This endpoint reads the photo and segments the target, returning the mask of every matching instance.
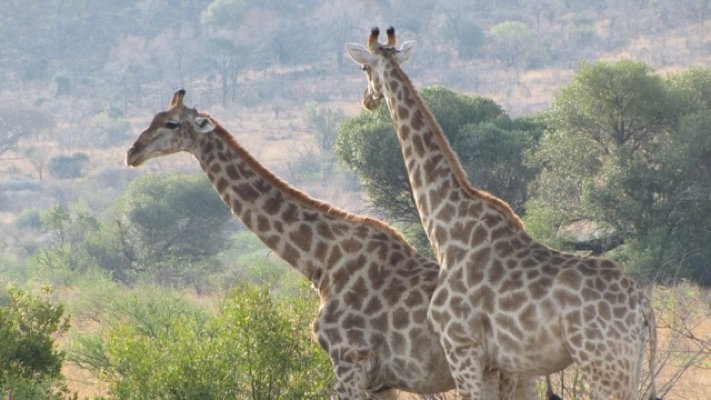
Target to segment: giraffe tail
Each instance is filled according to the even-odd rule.
[[[650,336],[649,339],[649,358],[648,356],[650,379],[650,393],[649,400],[661,400],[661,397],[658,398],[655,383],[656,367],[655,363],[656,359],[657,341],[656,322],[653,308],[649,299],[650,298],[645,298],[645,309],[646,307],[645,317]]]

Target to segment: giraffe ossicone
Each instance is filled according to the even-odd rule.
[[[367,45],[347,44],[348,55],[365,71],[367,83],[362,104],[370,111],[385,99],[399,140],[412,191],[423,226],[441,266],[439,282],[431,301],[428,316],[444,347],[460,399],[482,400],[482,373],[487,368],[494,368],[509,376],[536,376],[557,372],[574,362],[578,365],[597,394],[623,400],[638,398],[642,361],[648,343],[650,371],[654,371],[656,337],[654,316],[650,302],[643,290],[612,261],[601,258],[583,257],[554,250],[536,241],[525,232],[522,222],[505,201],[472,186],[441,128],[420,97],[410,79],[401,68],[401,49],[397,49],[394,29],[389,28],[387,43],[378,42],[379,29],[372,29]],[[650,397],[656,397],[652,378]]]
[[[440,265],[419,255],[393,228],[375,219],[354,215],[312,198],[281,180],[257,161],[214,118],[183,105],[184,89],[174,93],[168,110],[156,114],[147,129],[141,133],[127,153],[126,164],[135,167],[152,158],[183,151],[193,155],[222,199],[232,212],[270,248],[311,282],[320,295],[320,307],[313,325],[314,336],[331,359],[336,377],[336,393],[340,399],[364,399],[368,394],[378,399],[394,399],[398,389],[418,393],[435,393],[450,390],[454,385],[443,350],[427,319],[427,311],[437,278]],[[489,391],[495,392],[498,374],[494,371],[487,374]]]

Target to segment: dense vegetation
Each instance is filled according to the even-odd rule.
[[[69,327],[68,319],[64,314],[64,306],[51,303],[46,297],[49,293],[49,289],[45,287],[43,296],[37,296],[15,287],[10,287],[0,293],[0,354],[0,399],[44,399],[61,398],[61,393],[66,391],[61,369],[65,356],[64,351],[58,349],[54,341],[54,335],[66,332]]]
[[[212,310],[196,305],[160,288],[148,287],[116,299],[101,310],[101,317],[108,320],[100,334],[79,337],[71,357],[81,365],[104,376],[111,384],[109,390],[112,398],[123,399],[150,398],[201,399],[228,399],[326,398],[332,384],[330,365],[327,357],[307,333],[316,301],[311,291],[297,293],[305,299],[274,298],[266,287],[239,284]]]
[[[612,255],[620,260],[624,266],[641,277],[667,283],[680,279],[688,279],[707,285],[711,284],[711,248],[705,244],[711,239],[711,141],[709,97],[711,69],[694,68],[665,78],[654,73],[642,63],[622,61],[617,63],[591,63],[583,65],[572,82],[557,94],[551,110],[545,114],[547,129],[538,147],[532,151],[530,160],[542,170],[531,186],[529,216],[538,221],[530,227],[539,235],[561,238],[561,230],[575,221],[589,221],[597,239],[603,242],[600,251],[610,250],[623,243]]]
[[[711,230],[711,138],[708,96],[711,82],[711,69],[696,68],[664,78],[655,74],[644,63],[622,61],[614,63],[597,62],[584,64],[577,72],[572,82],[558,91],[551,109],[535,118],[511,118],[489,99],[463,96],[439,87],[422,90],[422,97],[436,116],[473,184],[506,200],[526,218],[529,232],[557,247],[572,250],[588,250],[598,255],[613,250],[608,255],[618,260],[640,280],[668,283],[687,278],[705,285],[711,284],[711,273],[709,269]],[[390,219],[406,223],[417,243],[426,244],[387,109],[383,107],[377,112],[348,119],[340,127],[337,150],[340,159],[357,173],[374,206]],[[577,232],[570,231],[577,224]]]
[[[5,40],[0,56],[0,398],[70,397],[77,382],[63,377],[62,366],[79,365],[103,383],[104,391],[88,393],[113,398],[322,398],[333,382],[326,355],[310,340],[308,324],[318,305],[315,294],[231,215],[194,165],[177,155],[151,162],[141,171],[129,170],[119,163],[131,141],[177,87],[185,87],[198,110],[211,112],[249,148],[265,150],[254,154],[293,185],[357,212],[365,207],[353,198],[366,197],[368,212],[394,223],[424,252],[430,251],[420,229],[388,112],[357,113],[364,78],[343,52],[344,42],[362,41],[372,24],[394,24],[401,39],[418,39],[419,47],[407,69],[448,136],[474,184],[509,201],[534,236],[557,248],[611,256],[642,282],[669,284],[682,280],[711,285],[711,200],[711,69],[691,66],[710,64],[706,1],[453,0],[416,4],[404,1],[191,0],[178,3],[156,0],[0,1],[0,34]],[[660,294],[657,306],[669,329],[685,339],[682,357],[671,351],[667,362],[675,367],[703,360],[711,348],[687,329],[708,315],[708,296],[682,285],[679,295]],[[694,299],[694,313],[679,305],[681,299]]]

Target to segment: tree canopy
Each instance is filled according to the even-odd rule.
[[[667,79],[655,74],[644,64],[625,60],[614,63],[599,62],[586,64],[580,68],[573,81],[559,92],[550,111],[546,114],[547,128],[537,148],[528,160],[541,171],[532,184],[527,218],[534,222],[528,227],[543,237],[563,239],[572,222],[587,222],[587,236],[600,238],[614,244],[604,250],[626,242],[615,256],[626,261],[626,266],[649,279],[670,280],[684,277],[710,283],[711,275],[703,271],[711,254],[702,243],[710,239],[711,211],[708,193],[711,186],[709,159],[711,153],[708,108],[709,71],[694,69]]]
[[[133,272],[145,271],[147,268],[175,270],[195,268],[197,264],[214,255],[225,247],[227,241],[223,230],[230,219],[230,212],[202,175],[185,176],[180,174],[154,174],[142,176],[132,182],[116,205],[118,215],[113,229],[106,229],[114,238],[113,242],[119,246],[118,254],[123,256]]]

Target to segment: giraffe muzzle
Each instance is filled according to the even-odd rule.
[[[128,151],[125,160],[126,165],[129,167],[137,167],[142,164],[143,160],[140,157],[139,150],[141,149],[137,145],[133,145]]]
[[[363,96],[362,106],[365,110],[369,111],[373,111],[379,108],[381,104],[382,96],[374,96],[370,94],[367,88],[366,89]]]

